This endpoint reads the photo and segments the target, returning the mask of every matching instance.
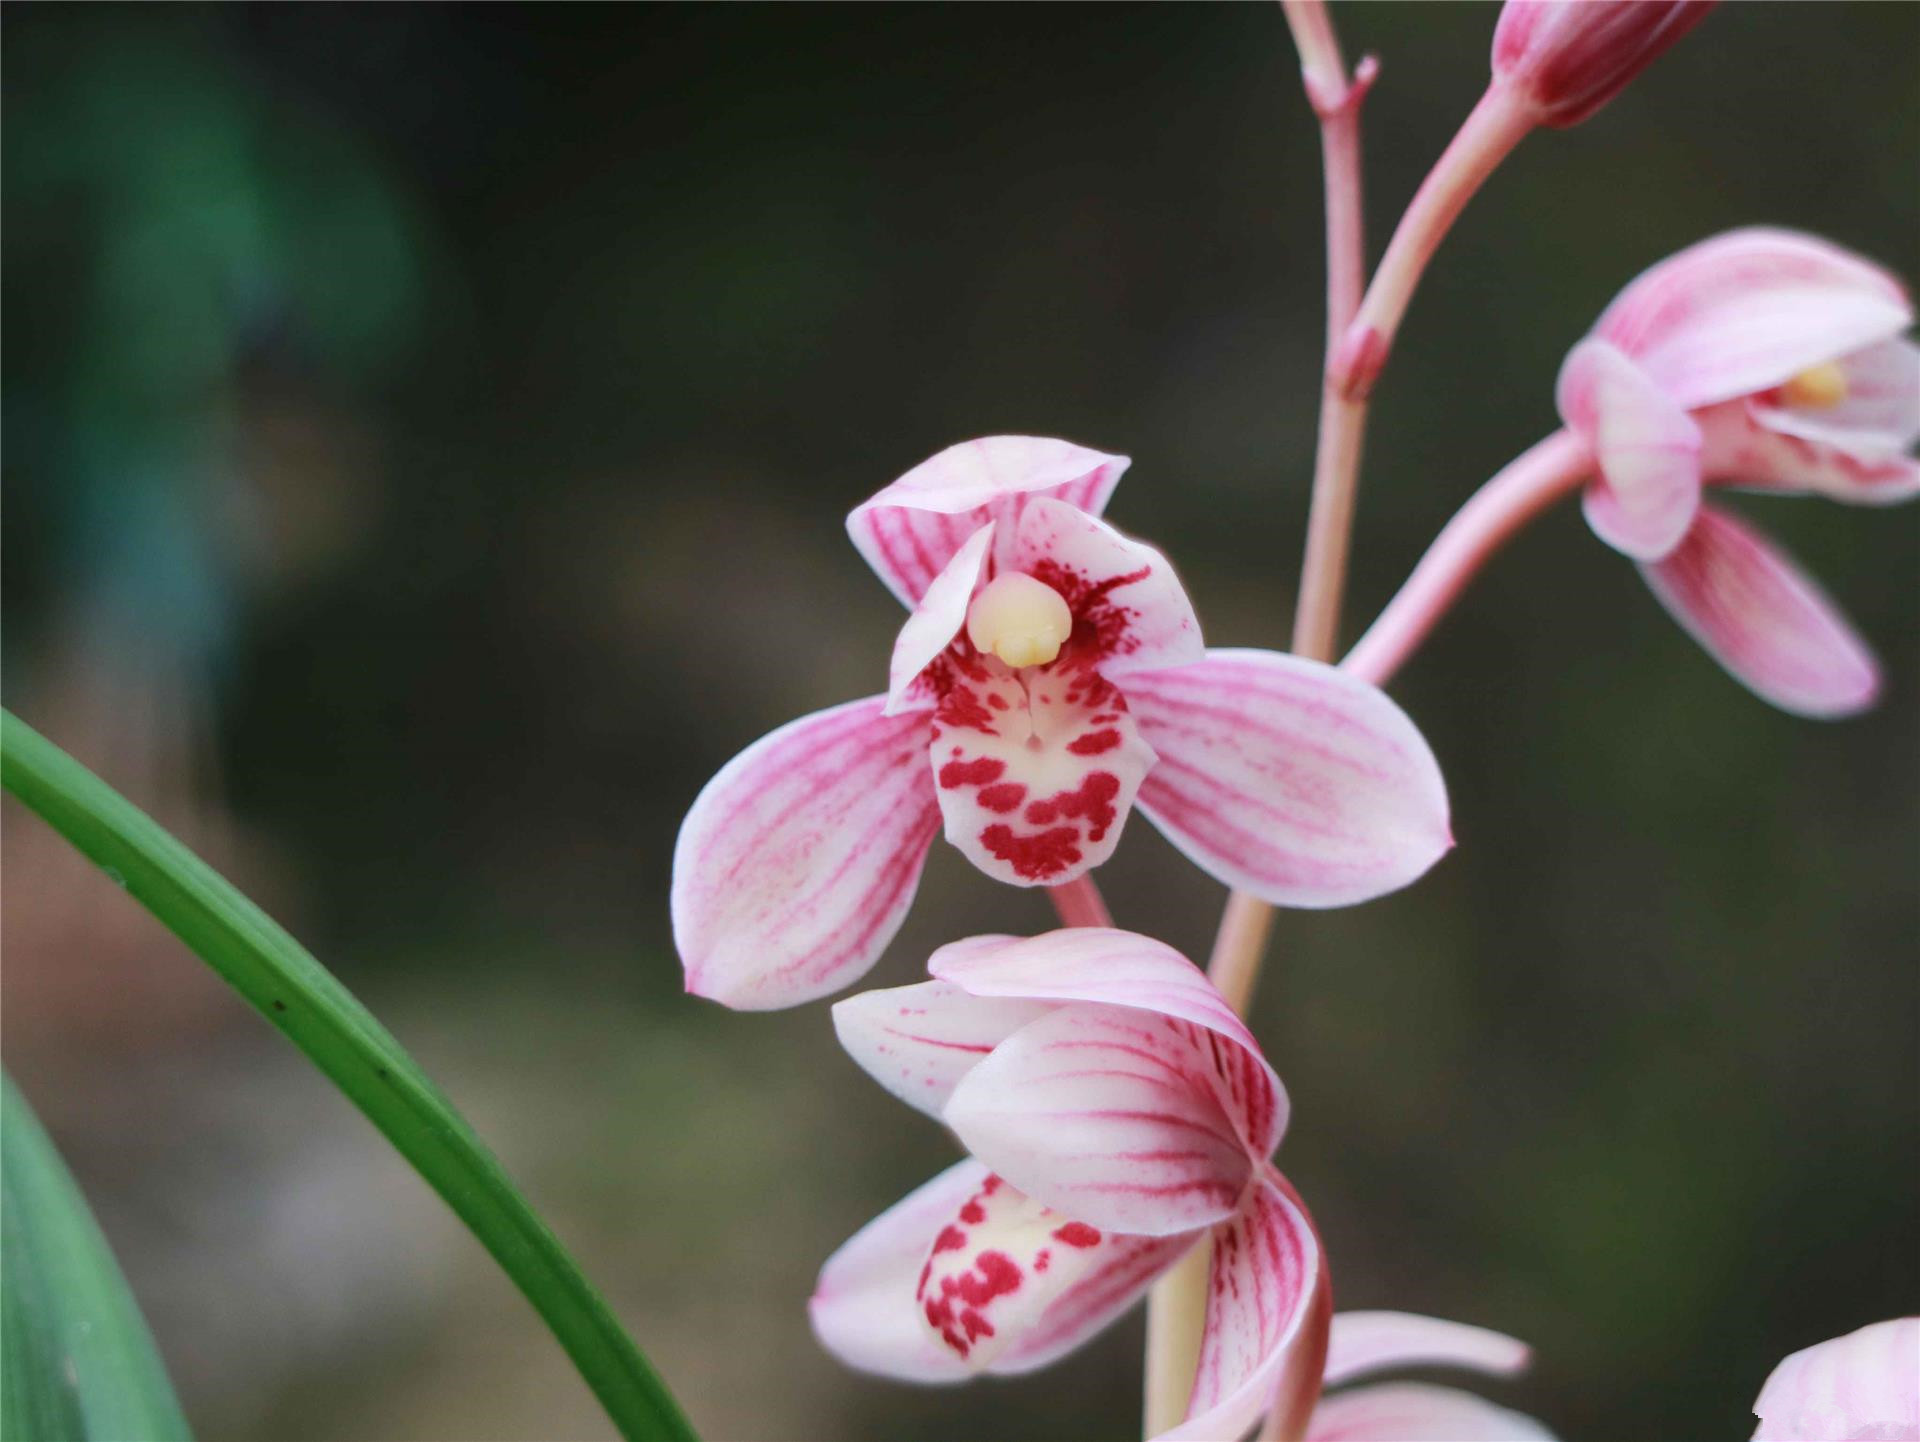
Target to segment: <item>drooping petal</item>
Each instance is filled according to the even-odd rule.
[[[884,698],[872,697],[806,716],[767,735],[729,762],[703,789],[682,825],[674,853],[671,905],[674,933],[690,991],[741,1010],[792,1006],[845,987],[867,971],[899,928],[915,890],[939,817],[925,755],[926,716],[884,717]]]
[[[1530,1348],[1518,1340],[1485,1328],[1414,1314],[1390,1311],[1354,1311],[1334,1315],[1324,1381],[1329,1387],[1369,1373],[1396,1367],[1451,1366],[1508,1376],[1524,1369],[1530,1360]]]
[[[1205,655],[1199,625],[1184,589],[1166,558],[1154,548],[1125,536],[1095,516],[1062,501],[1042,498],[1029,501],[1020,517],[1013,547],[1002,568],[1023,572],[1048,584],[1065,599],[1076,621],[1072,646],[1107,677],[1189,664]]]
[[[1900,334],[1912,323],[1912,307],[1900,282],[1878,266],[1814,236],[1778,229],[1749,227],[1698,243],[1643,272],[1606,309],[1592,332],[1630,355],[1682,408],[1691,409],[1778,386],[1801,371]]]
[[[1088,1273],[1116,1241],[1100,1230],[1056,1211],[991,1174],[945,1220],[932,1239],[914,1294],[927,1333],[971,1370],[980,1371],[1016,1344],[1052,1303]]]
[[[1134,933],[1108,928],[1066,928],[1009,944],[984,945],[977,939],[945,946],[929,958],[929,973],[979,996],[1121,1007],[1186,1023],[1216,1035],[1223,1045],[1206,1047],[1214,1089],[1251,1155],[1264,1158],[1278,1146],[1288,1119],[1288,1097],[1245,1024],[1193,963],[1166,944]]]
[[[1553,1442],[1553,1434],[1533,1419],[1457,1389],[1413,1383],[1391,1383],[1359,1388],[1324,1398],[1314,1412],[1308,1430],[1308,1442]]]
[[[929,665],[949,646],[964,626],[969,604],[982,578],[995,527],[990,521],[967,540],[926,590],[897,637],[890,660],[887,715],[894,715],[909,710],[931,710],[938,700],[929,687],[918,683]]]
[[[1817,493],[1848,504],[1887,505],[1909,500],[1920,493],[1920,465],[1911,457],[1877,444],[1857,446],[1851,436],[1841,445],[1819,435],[1820,427],[1794,423],[1785,412],[1753,400],[1736,400],[1698,413],[1703,436],[1703,470],[1710,481],[1774,491]]]
[[[1258,650],[1211,650],[1200,664],[1128,678],[1128,703],[1159,760],[1141,787],[1139,805],[1175,846],[1215,878],[1276,904],[1312,909],[1351,904],[1397,890],[1422,874],[1451,846],[1445,785],[1432,753],[1411,720],[1381,690],[1319,663]]]
[[[864,992],[837,1002],[832,1009],[835,1030],[844,1049],[870,1075],[895,1096],[931,1116],[939,1117],[955,1085],[998,1045],[1017,1030],[1051,1010],[1053,1004],[1019,999],[976,997],[950,982],[935,980],[908,986]]]
[[[1050,1364],[1094,1337],[1130,1309],[1162,1273],[1175,1264],[1196,1241],[1192,1236],[1147,1237],[1111,1234],[1096,1252],[1089,1268],[1043,1312],[989,1368],[992,1373],[1008,1375],[1029,1372]]]
[[[1266,1411],[1313,1302],[1322,1262],[1319,1245],[1309,1221],[1270,1179],[1263,1178],[1240,1214],[1214,1230],[1207,1306],[1200,1355],[1187,1419],[1161,1436],[1165,1442],[1211,1442],[1238,1438]]]
[[[1600,473],[1583,491],[1583,509],[1591,527],[1608,544],[1636,559],[1657,560],[1681,541],[1699,505],[1701,432],[1696,423],[1623,353],[1607,342],[1589,339],[1574,347],[1561,371],[1557,387],[1559,411],[1569,427],[1590,444]]]
[[[1155,759],[1114,686],[1064,653],[1056,664],[1013,671],[994,656],[962,658],[949,652],[947,689],[934,716],[929,752],[947,839],[987,874],[1014,886],[1059,885],[1106,861],[1115,848],[1139,787]]]
[[[1723,666],[1758,695],[1786,711],[1814,718],[1839,718],[1871,707],[1879,692],[1879,669],[1872,653],[1830,599],[1784,553],[1744,523],[1715,508],[1704,507],[1685,541],[1667,559],[1641,567],[1643,576],[1669,613]]]
[[[1115,1006],[1065,1005],[1016,1032],[976,1065],[953,1090],[943,1117],[970,1152],[1016,1185],[1059,1211],[1107,1230],[1143,1235],[1188,1234],[1233,1214],[1257,1166],[1213,1082],[1218,1038],[1209,1031],[1160,1015]]]
[[[1013,535],[1009,525],[1029,495],[1049,495],[1097,516],[1129,464],[1128,458],[1104,454],[1057,439],[1022,436],[995,436],[959,443],[923,462],[855,509],[848,518],[848,532],[857,549],[904,605],[914,606],[961,546],[987,521],[1001,521],[1007,543]]]
[[[1846,1442],[1850,1439],[1874,1439],[1878,1442],[1920,1442],[1920,1316],[1878,1323],[1791,1354],[1773,1369],[1752,1409],[1760,1421],[1754,1442]]]

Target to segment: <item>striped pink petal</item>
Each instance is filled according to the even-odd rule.
[[[998,435],[957,444],[920,464],[854,510],[846,522],[854,545],[904,605],[914,606],[962,545],[987,521],[1003,522],[1003,546],[1012,544],[1012,521],[1029,495],[1049,495],[1097,516],[1130,462],[1124,457],[1107,455],[1057,439]]]
[[[1214,1230],[1208,1301],[1194,1387],[1186,1421],[1162,1435],[1162,1442],[1211,1442],[1240,1437],[1268,1409],[1314,1302],[1322,1262],[1319,1243],[1308,1220],[1269,1178],[1263,1177],[1242,1212]]]
[[[1858,435],[1842,435],[1836,444],[1834,429],[1797,422],[1788,413],[1749,399],[1724,403],[1696,414],[1704,436],[1703,468],[1709,480],[1732,485],[1791,492],[1812,492],[1849,504],[1886,505],[1906,501],[1920,493],[1920,466],[1914,459],[1884,445],[1878,434],[1869,432],[1863,445]]]
[[[1584,492],[1583,507],[1591,528],[1608,544],[1636,559],[1659,559],[1680,542],[1697,510],[1701,491],[1700,430],[1694,421],[1619,350],[1607,342],[1588,339],[1573,349],[1558,378],[1558,407],[1564,420],[1592,449],[1600,473]]]
[[[835,1031],[845,1051],[893,1095],[931,1116],[939,1117],[954,1088],[992,1049],[1018,1029],[1052,1010],[1052,1004],[1019,999],[976,997],[950,982],[936,980],[908,986],[864,992],[836,1003],[832,1009]]]
[[[1553,1442],[1553,1434],[1535,1420],[1456,1389],[1413,1383],[1395,1383],[1359,1388],[1323,1399],[1313,1414],[1307,1434],[1308,1442]]]
[[[671,905],[675,939],[690,991],[741,1010],[792,1006],[847,986],[870,968],[905,919],[939,815],[925,758],[926,716],[884,717],[884,698],[872,697],[806,716],[766,736],[728,763],[703,789],[683,823],[674,853]]]
[[[1076,620],[1072,646],[1079,657],[1091,659],[1105,676],[1191,664],[1205,655],[1199,625],[1184,589],[1166,558],[1157,549],[1125,536],[1095,516],[1064,501],[1040,498],[1028,502],[1019,520],[1016,539],[1001,568],[1028,573],[1060,592]]]
[[[919,683],[928,666],[948,647],[964,627],[969,604],[985,573],[986,559],[996,526],[990,522],[970,536],[926,590],[899,633],[890,658],[887,715],[934,708],[937,699],[930,687]]]
[[[1240,1135],[1215,1082],[1216,1064],[1228,1062],[1216,1034],[1168,1017],[1121,1007],[1081,1004],[1061,1007],[1013,1034],[970,1071],[953,1090],[943,1117],[970,1152],[1024,1191],[1060,1211],[1102,1229],[1142,1235],[1170,1235],[1198,1230],[1233,1214],[1260,1163]]]
[[[1642,567],[1642,574],[1668,612],[1737,679],[1777,707],[1810,718],[1839,718],[1871,707],[1879,691],[1879,668],[1870,650],[1824,592],[1781,551],[1748,525],[1715,508],[1703,507],[1685,541],[1666,559]]]
[[[1048,1365],[1080,1346],[1117,1320],[1143,1296],[1150,1285],[1197,1242],[1193,1236],[1148,1237],[1109,1234],[1088,1268],[1073,1285],[1059,1295],[988,1369],[995,1374],[1022,1374]]]
[[[1508,1376],[1524,1369],[1530,1360],[1530,1349],[1518,1340],[1484,1328],[1416,1314],[1388,1311],[1354,1311],[1334,1315],[1324,1376],[1325,1385],[1332,1386],[1369,1373],[1396,1367],[1451,1366]]]
[[[1912,308],[1902,285],[1886,270],[1816,237],[1779,229],[1751,228],[1726,233],[1694,245],[1652,267],[1630,283],[1601,316],[1592,332],[1632,357],[1682,408],[1691,409],[1778,386],[1799,372],[1900,334],[1912,323]]]
[[[1782,1361],[1770,1375],[1753,1407],[1760,1424],[1752,1436],[1759,1442],[1920,1442],[1920,1316],[1879,1323],[1796,1352]]]
[[[1220,1047],[1207,1043],[1213,1088],[1251,1155],[1264,1158],[1277,1147],[1287,1125],[1287,1095],[1244,1023],[1195,965],[1166,944],[1131,932],[1104,928],[1068,928],[1008,944],[989,944],[981,938],[942,947],[929,959],[929,972],[978,996],[1060,1003],[1083,1002],[1123,1008],[1188,1024],[1219,1037]]]
[[[1424,873],[1451,845],[1445,787],[1437,763],[1415,725],[1382,691],[1328,666],[1263,650],[1213,650],[1199,664],[1129,677],[1127,697],[1144,735],[1160,758],[1140,790],[1139,806],[1180,850],[1217,879],[1279,905],[1322,908],[1364,901],[1398,889]]]

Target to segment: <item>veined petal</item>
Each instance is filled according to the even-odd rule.
[[[1870,707],[1879,692],[1879,669],[1872,653],[1826,594],[1781,551],[1747,525],[1714,508],[1704,506],[1686,540],[1667,559],[1641,567],[1651,589],[1673,617],[1737,679],[1766,700],[1787,711],[1814,718],[1839,718]]]
[[[947,1217],[933,1239],[914,1293],[928,1334],[971,1370],[980,1371],[1015,1344],[1049,1306],[1094,1267],[1100,1253],[1114,1244],[1103,1231],[1053,1210],[991,1174]]]
[[[959,443],[920,464],[854,510],[846,523],[854,545],[898,598],[913,607],[961,546],[987,521],[1011,522],[1029,495],[1050,495],[1091,514],[1099,514],[1130,461],[1056,439],[1022,436],[996,436]]]
[[[852,1058],[889,1092],[928,1115],[938,1118],[953,1090],[970,1071],[1009,1035],[1053,1009],[1050,1003],[1007,998],[975,997],[950,982],[935,980],[909,986],[864,992],[836,1003],[832,1009],[835,1030],[842,1045]]]
[[[1817,493],[1849,504],[1886,505],[1908,500],[1920,493],[1920,466],[1914,459],[1881,445],[1873,432],[1863,447],[1857,434],[1844,435],[1844,444],[1834,442],[1832,429],[1801,422],[1790,413],[1753,400],[1735,400],[1698,413],[1704,439],[1703,469],[1709,480],[1776,491]]]
[[[1530,1349],[1518,1340],[1485,1328],[1414,1314],[1390,1311],[1354,1311],[1334,1315],[1324,1381],[1330,1387],[1368,1373],[1397,1367],[1452,1366],[1509,1376],[1524,1369],[1530,1360]]]
[[[1120,1007],[1080,1004],[1061,1007],[1016,1032],[976,1065],[953,1090],[943,1117],[970,1152],[1026,1192],[1062,1212],[1106,1230],[1160,1236],[1194,1232],[1233,1214],[1262,1159],[1251,1156],[1213,1081],[1219,1040],[1206,1030],[1160,1015]]]
[[[1753,1435],[1757,1442],[1845,1442],[1849,1439],[1885,1439],[1889,1442],[1916,1442],[1920,1437],[1920,1316],[1881,1322],[1789,1355],[1771,1373],[1752,1409],[1761,1422]]]
[[[1364,901],[1398,889],[1424,873],[1451,845],[1445,787],[1437,763],[1415,725],[1381,690],[1319,663],[1264,650],[1211,650],[1200,664],[1128,678],[1128,703],[1159,760],[1141,787],[1139,805],[1175,846],[1215,878],[1279,905],[1321,909]]]
[[[1694,420],[1617,348],[1607,342],[1589,339],[1574,347],[1562,369],[1557,388],[1559,410],[1565,422],[1593,448],[1600,475],[1584,489],[1583,508],[1590,525],[1604,541],[1637,560],[1659,559],[1680,542],[1697,510],[1701,491],[1701,433]]]
[[[1308,1431],[1309,1442],[1553,1442],[1553,1435],[1535,1420],[1456,1389],[1413,1383],[1391,1383],[1355,1389],[1323,1399],[1313,1414]]]
[[[1060,592],[1076,619],[1072,646],[1108,677],[1184,665],[1200,660],[1205,653],[1199,626],[1188,597],[1166,558],[1157,549],[1125,536],[1095,516],[1062,501],[1042,498],[1029,501],[1020,517],[1012,550],[1002,559],[1002,568],[1028,573]]]
[[[1014,943],[992,946],[976,939],[943,947],[929,959],[929,972],[976,995],[1058,1003],[1080,1002],[1120,1007],[1189,1024],[1219,1037],[1222,1047],[1206,1046],[1216,1093],[1251,1155],[1266,1157],[1277,1147],[1287,1123],[1288,1097],[1247,1027],[1197,967],[1166,944],[1134,933],[1108,928],[1066,928]]]
[[[1784,230],[1749,227],[1698,243],[1643,272],[1606,309],[1592,332],[1630,355],[1682,408],[1690,409],[1775,387],[1805,369],[1900,334],[1912,323],[1912,307],[1900,282],[1882,268],[1816,237]]]
[[[1112,855],[1142,780],[1155,760],[1124,702],[1109,682],[1064,654],[1054,665],[1013,671],[995,657],[948,658],[946,691],[935,714],[929,750],[947,839],[990,876],[1016,886],[1057,885],[1073,879]]]
[[[1239,1438],[1266,1411],[1313,1302],[1322,1261],[1318,1241],[1308,1220],[1270,1179],[1263,1177],[1240,1214],[1215,1229],[1206,1315],[1195,1383],[1186,1421],[1162,1435],[1162,1442],[1215,1442]]]
[[[1049,1304],[1038,1320],[1023,1330],[1012,1346],[987,1368],[990,1372],[1006,1375],[1025,1373],[1046,1366],[1075,1349],[1116,1321],[1143,1296],[1152,1283],[1197,1243],[1193,1236],[1146,1237],[1110,1233],[1078,1280]]]
[[[897,637],[890,660],[887,712],[890,716],[907,710],[932,710],[937,699],[927,687],[915,685],[929,665],[949,646],[964,626],[969,604],[982,579],[995,528],[991,521],[978,529],[962,546],[926,590]]]
[[[671,905],[674,933],[690,991],[741,1010],[792,1006],[845,987],[867,971],[899,928],[915,890],[939,817],[925,758],[925,716],[884,717],[884,698],[872,697],[806,716],[762,738],[726,765],[700,793],[681,828],[674,853]]]

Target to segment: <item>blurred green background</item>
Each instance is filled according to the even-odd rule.
[[[1277,6],[80,7],[13,4],[3,14],[6,700],[238,876],[366,998],[474,1119],[652,1353],[710,1439],[1116,1437],[1135,1428],[1139,1318],[1037,1379],[929,1393],[846,1375],[812,1343],[802,1309],[818,1264],[847,1234],[951,1157],[951,1143],[865,1080],[836,1048],[823,1008],[737,1017],[682,997],[664,904],[675,825],[704,779],[746,742],[799,713],[880,688],[898,610],[843,540],[845,510],[948,442],[1001,431],[1059,434],[1136,458],[1110,514],[1176,558],[1214,644],[1284,645],[1304,519],[1322,319],[1318,146]],[[1501,1327],[1537,1345],[1534,1374],[1487,1390],[1579,1439],[1744,1437],[1758,1384],[1784,1352],[1920,1304],[1916,764],[1920,711],[1914,514],[1765,500],[1747,506],[1807,560],[1883,650],[1889,693],[1865,720],[1820,726],[1768,710],[1698,653],[1568,507],[1500,559],[1395,688],[1446,766],[1461,846],[1420,886],[1359,911],[1283,915],[1254,1021],[1296,1101],[1281,1159],[1328,1236],[1340,1305],[1409,1308]],[[98,1207],[204,1439],[602,1438],[607,1425],[523,1302],[362,1120],[131,903],[10,808],[5,909],[5,1056]],[[1444,247],[1377,400],[1351,593],[1351,639],[1474,485],[1549,427],[1558,360],[1621,283],[1703,234],[1758,220],[1806,227],[1920,274],[1920,8],[1877,4],[1727,5],[1592,123],[1523,145]],[[1491,7],[1366,4],[1337,11],[1349,49],[1383,58],[1366,121],[1374,246],[1484,82]],[[997,888],[940,846],[911,920],[874,980],[904,984],[944,939],[1050,924],[1038,898]],[[1203,955],[1221,894],[1140,822],[1102,877],[1124,921]]]

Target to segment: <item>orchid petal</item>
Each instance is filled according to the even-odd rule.
[[[1879,1442],[1920,1442],[1920,1316],[1874,1324],[1791,1354],[1773,1369],[1752,1409],[1760,1420],[1754,1442],[1846,1442],[1850,1439],[1875,1439]]]
[[[1920,347],[1903,337],[1868,347],[1837,360],[1845,395],[1832,406],[1813,408],[1785,404],[1763,406],[1757,411],[1761,423],[1786,433],[1866,454],[1904,452],[1920,437]]]
[[[1021,1332],[1011,1348],[988,1367],[990,1372],[1006,1375],[1026,1373],[1048,1365],[1080,1346],[1121,1317],[1197,1240],[1191,1236],[1147,1237],[1109,1233],[1105,1244],[1094,1251],[1091,1264],[1074,1284],[1055,1298],[1038,1319]]]
[[[954,984],[936,980],[903,987],[864,992],[836,1003],[832,1009],[835,1030],[843,1047],[864,1070],[896,1097],[937,1119],[955,1087],[988,1053],[1014,1032],[1053,1009],[1049,1003],[1025,1000],[975,997]]]
[[[1066,928],[1010,944],[985,945],[980,938],[940,948],[929,960],[929,972],[979,997],[999,997],[1058,1003],[1082,1002],[1118,1007],[1188,1023],[1218,1036],[1227,1045],[1207,1048],[1214,1089],[1252,1156],[1265,1157],[1277,1147],[1287,1123],[1288,1097],[1244,1023],[1195,965],[1166,944],[1130,932],[1106,928]]]
[[[1211,650],[1200,664],[1128,678],[1128,702],[1159,759],[1140,790],[1139,806],[1176,847],[1215,878],[1276,904],[1321,909],[1363,901],[1397,890],[1425,872],[1450,846],[1446,791],[1437,763],[1415,725],[1381,690],[1325,665],[1264,650]]]
[[[1754,400],[1738,400],[1707,409],[1698,415],[1704,438],[1703,469],[1710,480],[1774,491],[1816,493],[1849,504],[1886,505],[1908,500],[1920,493],[1920,463],[1882,444],[1885,438],[1875,433],[1848,433],[1836,444],[1832,428],[1802,421],[1795,414]]]
[[[1050,495],[1091,514],[1099,514],[1130,461],[1055,439],[1021,436],[997,436],[968,441],[948,448],[906,473],[853,511],[846,522],[853,544],[903,604],[914,607],[961,546],[989,521],[1011,521],[1029,495]]]
[[[1192,1232],[1232,1215],[1257,1166],[1212,1081],[1218,1042],[1211,1032],[1163,1016],[1122,1008],[1086,1004],[1061,1007],[1013,1034],[967,1074],[949,1098],[943,1117],[970,1152],[1026,1192],[1064,1213],[1107,1230],[1155,1236]]]
[[[1310,1442],[1553,1442],[1553,1434],[1533,1419],[1457,1389],[1413,1383],[1391,1383],[1360,1388],[1323,1399],[1312,1416],[1307,1435]]]
[[[1630,355],[1682,408],[1690,409],[1777,386],[1803,370],[1899,334],[1912,322],[1912,307],[1900,283],[1884,269],[1816,237],[1783,230],[1750,227],[1699,242],[1643,272],[1606,309],[1592,332]]]
[[[1694,421],[1617,348],[1604,341],[1586,340],[1573,349],[1561,371],[1557,387],[1559,409],[1566,422],[1594,451],[1600,475],[1584,489],[1583,508],[1591,527],[1608,544],[1636,559],[1656,560],[1679,544],[1699,506],[1701,431]]]
[[[1668,612],[1737,679],[1766,700],[1787,711],[1812,718],[1839,718],[1868,708],[1878,696],[1880,670],[1871,652],[1826,594],[1781,551],[1746,524],[1715,508],[1703,508],[1686,540],[1667,559],[1642,567],[1642,574]]]
[[[1003,561],[1003,568],[1030,574],[1060,592],[1075,617],[1074,648],[1091,656],[1103,675],[1116,677],[1132,672],[1191,664],[1205,655],[1198,622],[1185,591],[1166,558],[1157,549],[1123,535],[1102,520],[1062,501],[1042,498],[1029,501],[1021,515],[1013,548]]]
[[[1046,1309],[1092,1269],[1100,1253],[1115,1245],[1103,1231],[1061,1214],[991,1174],[946,1219],[933,1238],[915,1289],[926,1331],[972,1371],[984,1369],[1038,1322]]]
[[[1518,1340],[1484,1328],[1420,1315],[1389,1311],[1353,1311],[1334,1315],[1324,1381],[1327,1387],[1386,1368],[1422,1366],[1452,1366],[1507,1376],[1525,1369],[1530,1359],[1530,1349]]]
[[[1080,876],[1112,855],[1139,788],[1155,759],[1122,699],[1107,680],[1063,654],[1059,663],[1015,672],[993,657],[954,661],[952,678],[935,714],[929,747],[947,839],[987,874],[1014,886],[1058,885]]]
[[[1319,1243],[1307,1218],[1270,1179],[1263,1177],[1240,1214],[1214,1230],[1208,1301],[1195,1383],[1186,1421],[1162,1435],[1162,1442],[1210,1442],[1238,1438],[1270,1407],[1290,1352],[1313,1305],[1322,1261]]]
[[[937,700],[926,688],[914,686],[924,672],[947,648],[964,627],[969,605],[983,575],[995,527],[990,521],[967,540],[926,590],[897,637],[890,660],[887,712],[890,716],[908,710],[932,710]]]
[[[838,990],[866,972],[898,930],[914,893],[938,817],[924,752],[925,716],[886,718],[883,698],[874,697],[818,712],[777,729],[736,756],[705,786],[682,824],[674,854],[671,905],[674,933],[690,992],[752,1011],[789,1006]]]

